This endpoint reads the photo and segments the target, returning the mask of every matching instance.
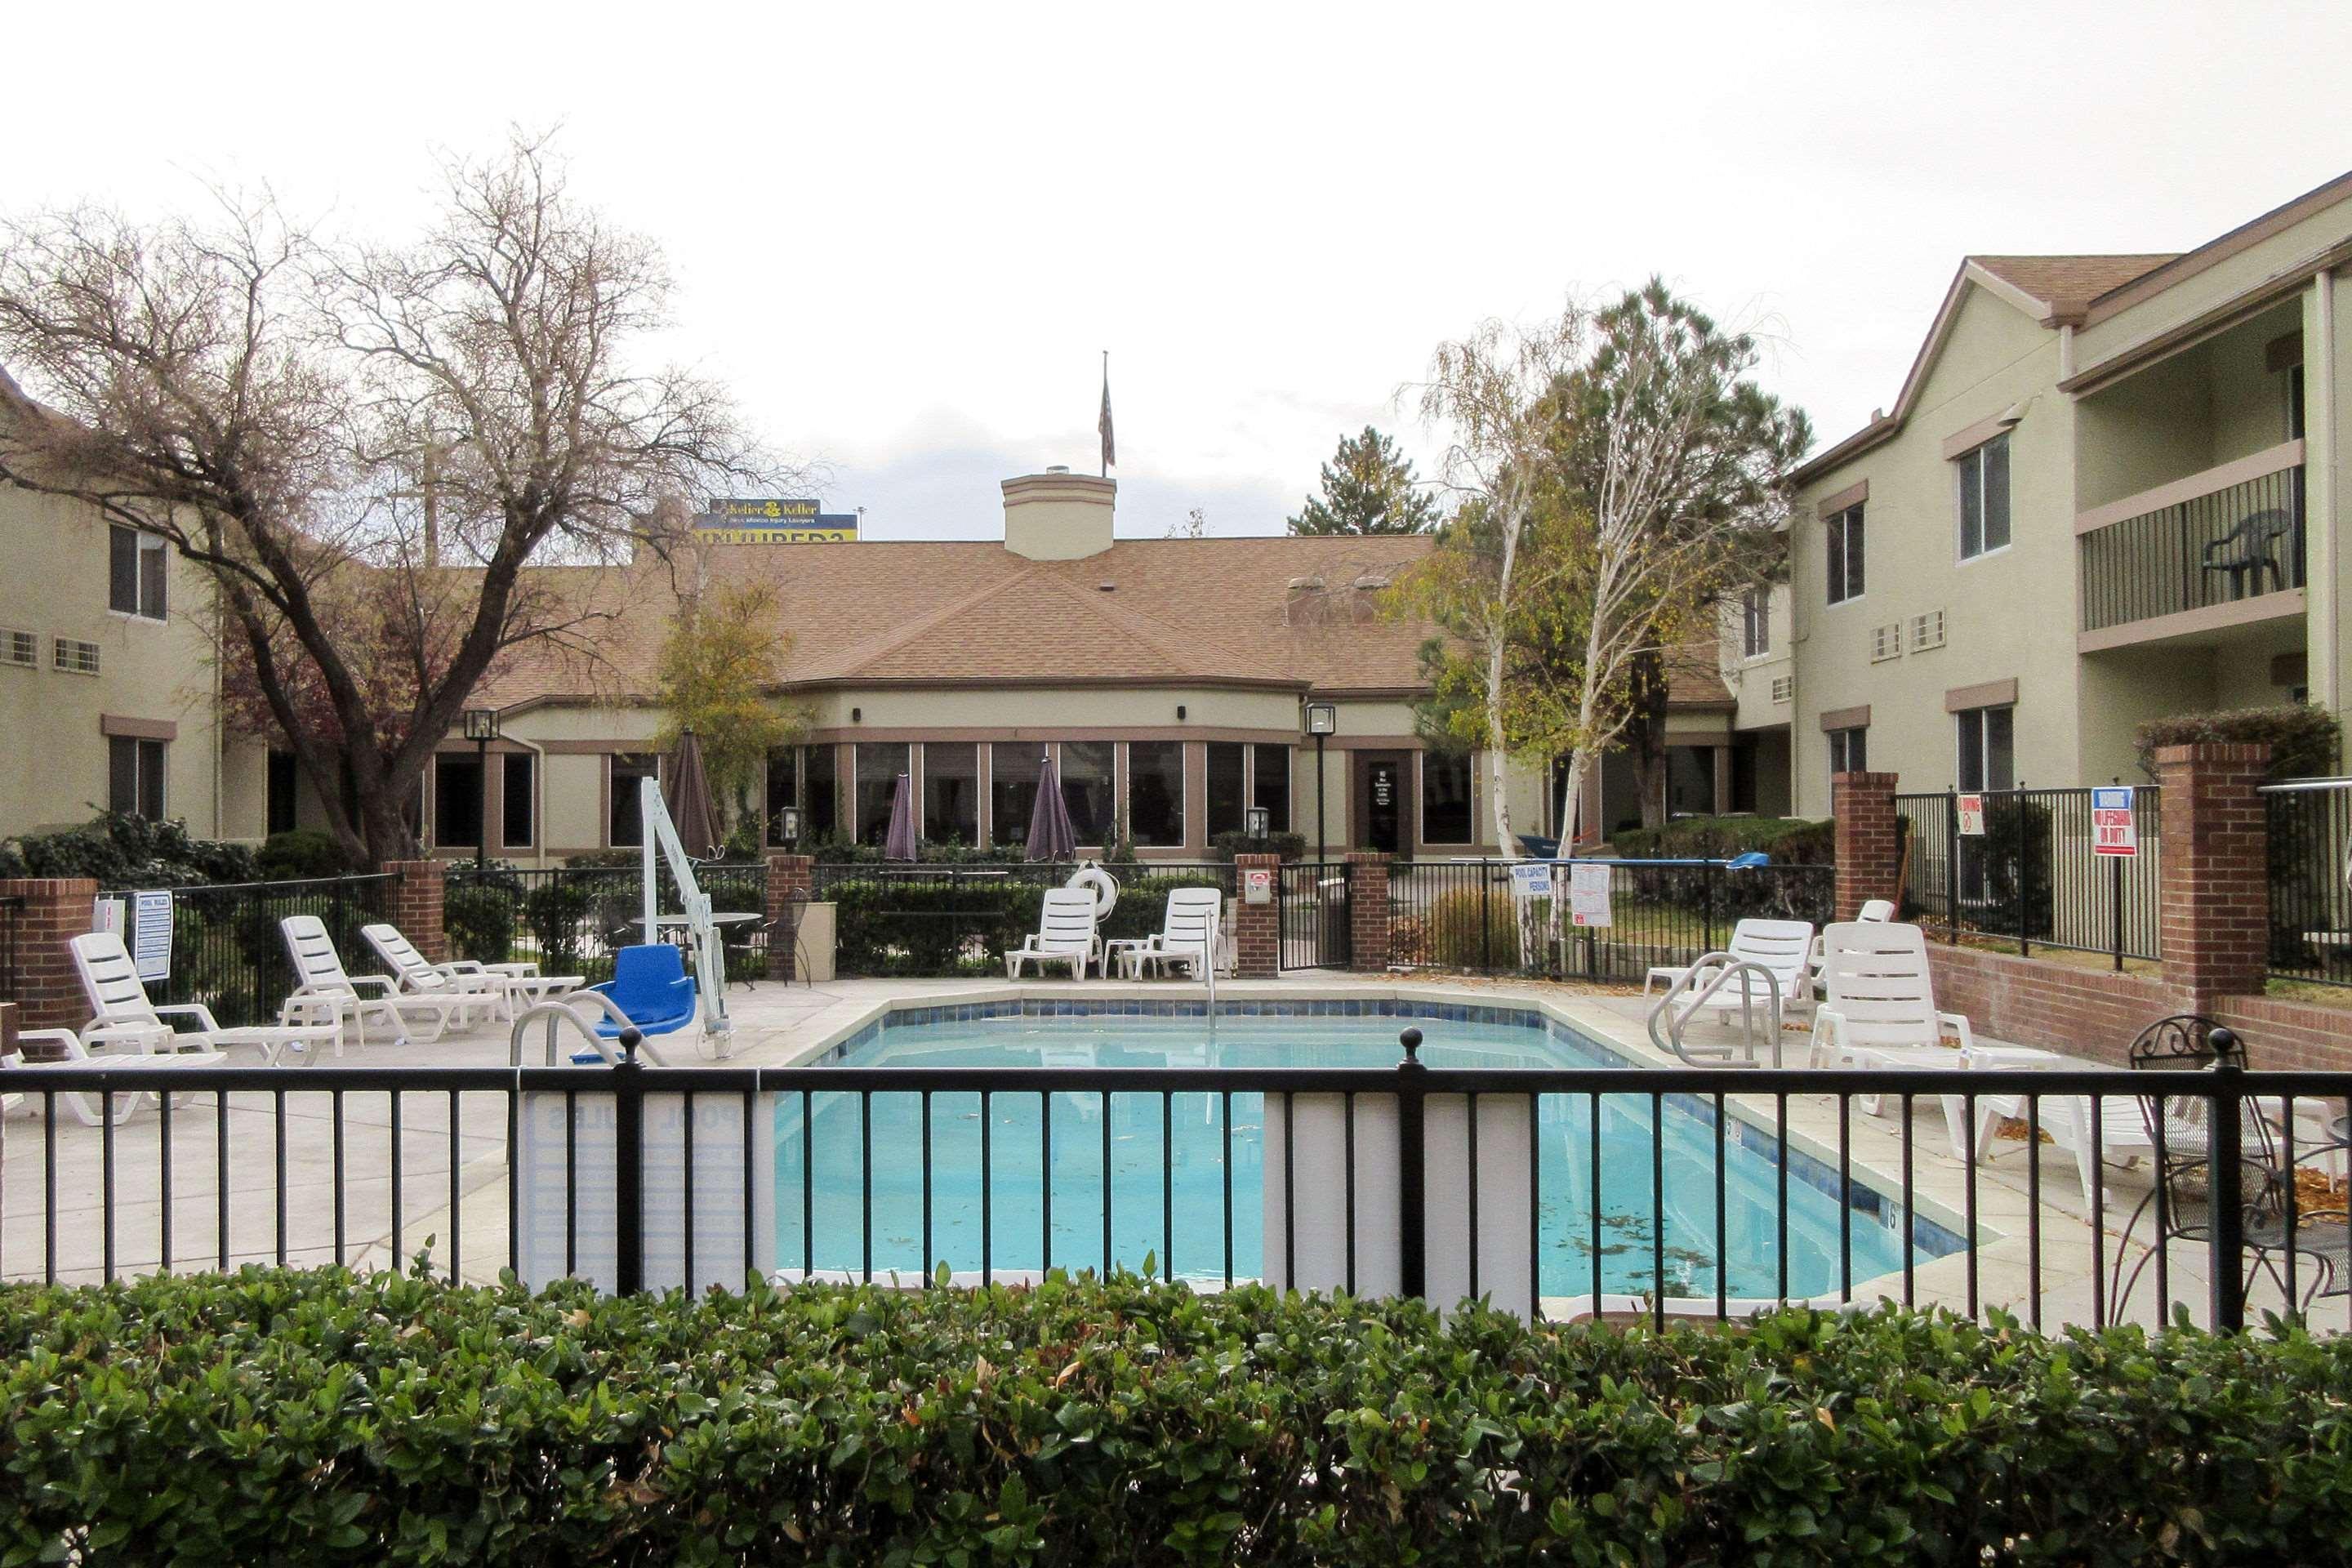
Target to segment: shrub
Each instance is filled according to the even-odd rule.
[[[1833,823],[1828,820],[1753,817],[1691,817],[1675,821],[1656,829],[1629,829],[1612,836],[1608,843],[1626,858],[1727,858],[1752,851],[1765,852],[1774,864],[1825,866],[1834,864]]]
[[[1211,1296],[1129,1278],[965,1291],[830,1288],[609,1300],[583,1289],[448,1288],[417,1278],[247,1269],[232,1276],[0,1292],[9,1492],[0,1546],[13,1562],[1160,1563],[1637,1563],[2200,1564],[2336,1562],[2352,1526],[2352,1443],[2341,1415],[2352,1341],[2120,1330],[2050,1336],[1934,1313],[1783,1311],[1739,1331],[1530,1327],[1494,1311],[1236,1290]]]
[[[103,889],[156,889],[257,880],[259,875],[254,851],[242,845],[194,838],[180,820],[152,821],[135,815],[108,812],[79,826],[0,843],[0,877],[95,878]]]
[[[455,956],[488,964],[507,962],[512,947],[517,907],[520,901],[516,888],[486,879],[447,885],[444,897],[444,926]]]
[[[331,833],[317,828],[296,828],[269,836],[257,855],[259,874],[266,879],[298,879],[334,877],[369,868],[355,862]]]
[[[1496,886],[1483,893],[1475,888],[1449,891],[1431,900],[1423,914],[1397,930],[1391,957],[1396,963],[1431,964],[1443,968],[1515,970],[1520,963],[1520,934],[1517,904],[1507,886]]]
[[[614,847],[582,851],[567,857],[564,862],[564,869],[619,869],[642,870],[643,850],[637,847]]]
[[[817,896],[836,905],[836,967],[843,975],[938,976],[965,973],[1002,973],[1002,955],[1037,930],[1045,889],[1062,885],[1067,872],[1061,867],[1042,867],[1035,870],[979,879],[898,876],[846,876],[829,881]],[[1120,898],[1100,930],[1107,939],[1140,937],[1160,930],[1167,893],[1177,888],[1223,885],[1214,873],[1142,873],[1122,867]]]
[[[2142,721],[2134,736],[2139,764],[2150,781],[2157,777],[2153,753],[2161,747],[2200,743],[2263,743],[2271,746],[2270,775],[2273,778],[2326,775],[2336,772],[2341,729],[2336,718],[2320,707],[2300,704],[2283,705],[2174,716]]]
[[[1234,829],[1214,835],[1209,842],[1213,858],[1231,862],[1238,853],[1276,854],[1286,862],[1300,861],[1307,853],[1307,842],[1302,834],[1286,832],[1272,833],[1262,838],[1252,838],[1244,830]]]

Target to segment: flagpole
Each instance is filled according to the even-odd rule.
[[[1104,405],[1108,409],[1108,349],[1102,350],[1102,373]],[[1101,459],[1098,466],[1098,475],[1107,479],[1108,468],[1108,451],[1098,454]]]

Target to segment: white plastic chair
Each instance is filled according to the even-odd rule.
[[[391,923],[379,922],[362,926],[362,935],[382,962],[393,970],[403,992],[421,995],[459,995],[485,1000],[494,1016],[510,1022],[520,1008],[561,996],[584,984],[584,976],[541,976],[535,973],[536,965],[490,966],[468,959],[436,963],[427,959]]]
[[[1131,973],[1139,976],[1155,965],[1166,968],[1182,964],[1197,978],[1205,978],[1206,968],[1219,961],[1211,951],[1223,902],[1222,891],[1213,888],[1192,888],[1172,889],[1166,900],[1162,930],[1126,952],[1123,957]]]
[[[1815,940],[1813,925],[1808,921],[1751,918],[1739,920],[1725,950],[1735,961],[1751,963],[1767,972],[1777,987],[1783,1012],[1811,1003],[1811,960]],[[1718,1013],[1765,1006],[1768,1001],[1763,982],[1744,973],[1689,1008]],[[1692,970],[1659,966],[1649,969],[1643,994],[1648,996],[1653,983],[1662,977],[1677,984]],[[1694,984],[1703,985],[1722,965],[1708,965],[1694,977]]]
[[[289,1052],[301,1062],[317,1060],[318,1047],[340,1045],[341,1018],[334,1007],[311,1002],[288,1003],[277,1025],[225,1027],[202,1003],[158,1005],[152,1002],[119,933],[96,931],[73,937],[69,946],[79,980],[92,1013],[92,1022],[77,1037],[79,1047],[125,1042],[149,1052],[173,1051],[186,1046],[215,1052],[246,1045],[258,1048],[266,1065],[278,1065]],[[194,1031],[175,1033],[168,1018],[185,1016],[196,1024]]]
[[[37,1076],[47,1069],[99,1065],[145,1079],[167,1078],[172,1072],[222,1065],[227,1058],[218,1049],[108,1052],[93,1055],[81,1037],[65,1029],[28,1029],[18,1034],[19,1054],[0,1056],[0,1082],[26,1084],[27,1094],[39,1094]],[[110,1119],[104,1115],[104,1097],[89,1091],[54,1091],[86,1126],[99,1126]],[[122,1125],[144,1104],[170,1090],[162,1088],[119,1093],[113,1100],[112,1124]],[[59,1047],[62,1059],[30,1061],[21,1054],[21,1047],[38,1040]],[[21,1097],[14,1094],[5,1097],[13,1102]]]
[[[1941,1044],[1948,1030],[1964,1049],[1974,1044],[1967,1017],[1936,1008],[1924,931],[1917,925],[1857,921],[1831,924],[1823,932],[1825,960],[1821,979],[1826,994],[1815,1013],[1808,1059],[1814,1066],[1958,1068],[1963,1058]],[[1878,1096],[1860,1097],[1866,1113],[1878,1114]]]
[[[1062,888],[1045,891],[1039,930],[1027,938],[1023,946],[1005,954],[1008,979],[1018,978],[1024,964],[1036,963],[1041,973],[1047,963],[1067,963],[1074,980],[1083,980],[1087,965],[1097,963],[1098,939],[1095,893],[1091,889]]]
[[[367,1019],[382,1018],[394,1029],[395,1046],[407,1043],[406,1026],[411,1017],[427,1021],[427,1042],[440,1037],[455,1016],[484,1004],[480,995],[404,994],[391,978],[379,975],[348,975],[330,934],[320,917],[306,914],[285,917],[279,924],[299,983],[293,999],[325,998],[337,1005],[339,1024],[346,1014],[357,1025],[361,1047],[365,1047]],[[361,990],[362,986],[373,988],[373,995]]]
[[[1856,916],[1857,922],[1865,923],[1887,923],[1893,921],[1896,908],[1890,900],[1870,900],[1864,902]],[[1817,933],[1811,943],[1808,1000],[1811,999],[1811,992],[1818,988],[1825,959],[1824,939]]]

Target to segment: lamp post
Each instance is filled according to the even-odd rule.
[[[795,805],[786,805],[779,809],[776,815],[776,826],[779,838],[793,851],[796,853],[801,834],[801,809]]]
[[[1331,702],[1310,702],[1304,705],[1305,731],[1316,740],[1318,793],[1317,810],[1318,830],[1318,862],[1324,860],[1328,855],[1326,764],[1325,754],[1327,739],[1336,731],[1336,707]]]
[[[500,721],[499,710],[487,708],[466,709],[463,715],[463,732],[466,738],[476,742],[478,750],[478,806],[477,870],[486,869],[488,808],[487,754],[489,744],[499,737]]]

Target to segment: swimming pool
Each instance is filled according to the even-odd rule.
[[[1105,1174],[1108,1166],[1109,1258],[1131,1269],[1150,1261],[1196,1283],[1257,1277],[1263,1265],[1265,1096],[1258,1092],[1148,1094],[992,1092],[984,1134],[979,1093],[932,1092],[787,1095],[777,1108],[777,1258],[787,1267],[919,1277],[930,1262],[977,1274],[983,1258],[994,1272],[1098,1268],[1106,1258]],[[1198,1002],[1039,1000],[901,1009],[843,1041],[819,1065],[869,1068],[1393,1068],[1401,1027],[1423,1029],[1423,1060],[1433,1068],[1626,1068],[1626,1092],[1600,1100],[1599,1264],[1604,1291],[1647,1293],[1655,1275],[1652,1215],[1661,1215],[1667,1294],[1712,1298],[1717,1289],[1716,1136],[1711,1102],[1667,1097],[1654,1152],[1653,1102],[1635,1068],[1605,1046],[1532,1009],[1377,1001],[1226,1003],[1213,1036]],[[1594,1258],[1593,1102],[1583,1093],[1544,1096],[1538,1114],[1538,1259],[1544,1295],[1577,1295],[1591,1289]],[[1735,1298],[1778,1295],[1781,1259],[1777,1140],[1735,1117],[1727,1123],[1724,1163],[1725,1293]],[[1799,1298],[1834,1292],[1841,1284],[1841,1210],[1835,1168],[1791,1149],[1787,1226],[1789,1293]],[[1852,1279],[1857,1284],[1903,1267],[1901,1204],[1857,1184],[1851,1202]],[[1922,1260],[1958,1248],[1959,1238],[1923,1217],[1912,1220],[1915,1251]],[[922,1154],[927,1138],[930,1154],[928,1216]],[[1664,1170],[1663,1201],[1654,1204],[1655,1167]]]

